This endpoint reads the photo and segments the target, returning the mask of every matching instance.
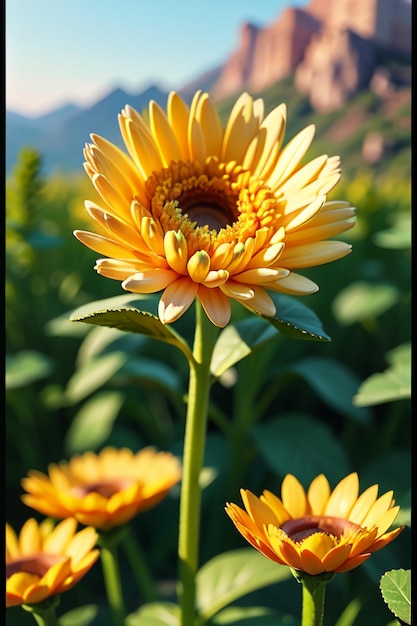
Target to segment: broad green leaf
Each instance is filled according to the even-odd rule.
[[[181,392],[181,380],[178,374],[169,366],[164,363],[146,358],[142,357],[140,358],[129,359],[124,369],[124,371],[127,375],[148,383],[148,387],[152,386],[166,389],[170,391]]]
[[[172,603],[162,602],[145,604],[134,613],[132,613],[125,618],[125,626],[178,626],[179,624],[180,611],[178,606]]]
[[[202,618],[206,620],[237,599],[263,587],[285,580],[291,576],[289,568],[278,564],[270,560],[252,548],[243,548],[218,555],[205,564],[197,574],[197,605]]]
[[[66,435],[65,448],[67,453],[70,455],[83,452],[87,450],[95,450],[99,448],[108,437],[112,431],[113,425],[119,413],[124,401],[124,396],[120,392],[109,391],[97,394],[87,401],[73,419]]]
[[[6,355],[6,372],[5,383],[6,389],[14,389],[24,387],[33,383],[50,375],[53,369],[52,362],[47,356],[36,351],[26,350],[13,355]]]
[[[276,306],[276,313],[275,317],[259,316],[271,324],[286,336],[294,339],[323,341],[327,342],[332,340],[324,331],[321,322],[315,313],[306,306],[294,298],[288,296],[270,292],[269,294],[273,300]]]
[[[209,621],[210,626],[238,626],[242,624],[242,626],[299,626],[299,621],[289,615],[281,613],[265,607],[240,607],[235,606],[228,607],[217,614]]]
[[[320,473],[324,473],[331,482],[339,480],[349,472],[349,465],[346,453],[329,427],[321,421],[308,416],[297,414],[284,414],[270,421],[256,425],[252,428],[251,433],[261,455],[273,472],[282,477],[289,473],[294,474],[305,486]]]
[[[386,284],[375,284],[362,281],[358,281],[350,285],[341,291],[336,297],[333,302],[332,308],[335,316],[340,323],[344,325],[348,325],[370,319],[381,315],[395,304],[400,296],[400,291],[392,285]]]
[[[400,570],[391,570],[385,573],[380,580],[380,589],[384,600],[393,614],[398,618],[407,624],[411,624],[411,570],[398,569]]]
[[[213,353],[211,363],[211,372],[214,376],[219,377],[228,369],[247,356],[255,349],[278,336],[278,330],[257,316],[252,316],[233,325],[229,325],[221,331],[217,340]]]
[[[92,327],[85,324],[73,324],[73,322],[68,322],[74,326],[82,326],[87,329],[88,333],[82,342],[77,355],[77,365],[79,366],[84,364],[103,353],[116,350],[125,351],[131,353],[138,351],[148,340],[146,337],[136,334],[128,334],[114,328],[98,326]]]
[[[85,605],[71,610],[63,615],[59,617],[58,624],[59,622],[59,626],[88,626],[94,620],[97,615],[98,611],[98,607],[95,605]]]
[[[76,317],[83,317],[91,314],[97,311],[103,311],[107,309],[130,308],[130,307],[135,308],[139,307],[155,315],[157,314],[158,303],[158,299],[151,295],[144,295],[128,293],[116,296],[86,303],[71,312],[70,319]]]
[[[365,408],[357,408],[352,403],[352,399],[357,389],[360,382],[358,378],[341,363],[335,360],[321,357],[308,357],[294,364],[291,369],[305,379],[315,391],[327,404],[347,417],[361,423],[368,423],[371,417],[370,412]]]
[[[127,332],[140,333],[150,338],[170,344],[175,346],[183,352],[188,359],[191,355],[190,349],[186,343],[174,330],[171,326],[162,324],[156,315],[133,308],[114,309],[98,310],[83,316],[72,315],[71,320],[115,328]]]
[[[66,399],[68,403],[75,403],[83,399],[101,387],[111,379],[123,366],[127,361],[129,357],[125,352],[113,352],[99,357],[90,361],[76,371],[69,380],[65,394]]]
[[[353,399],[354,406],[368,406],[403,399],[411,398],[411,344],[404,344],[389,352],[386,356],[387,360],[391,365],[383,373],[376,373],[367,378],[359,387]]]

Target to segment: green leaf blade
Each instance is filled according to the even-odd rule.
[[[383,575],[380,580],[380,588],[383,598],[391,612],[399,619],[407,624],[411,624],[411,570],[397,569],[399,570],[390,570]]]
[[[263,587],[285,580],[291,576],[289,568],[278,564],[270,560],[252,548],[242,548],[244,549],[233,550],[219,555],[213,558],[200,569],[197,575],[197,605],[202,617],[206,620],[235,600]]]

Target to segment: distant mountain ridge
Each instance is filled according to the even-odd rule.
[[[374,22],[369,21],[370,10],[379,5],[371,0],[362,0],[359,11],[355,3],[356,13],[351,10],[351,0],[333,0],[329,11],[327,0],[312,0],[304,9],[288,8],[272,23],[262,28],[249,24],[241,25],[239,45],[226,61],[177,90],[187,103],[198,88],[208,91],[219,101],[245,90],[254,94],[278,82],[289,75],[294,75],[294,90],[307,96],[313,109],[324,112],[341,108],[358,90],[370,88],[380,60],[385,58],[394,61],[407,59],[408,35],[405,10],[412,5],[404,0],[390,0],[392,10],[397,9],[391,35],[385,26],[379,35],[381,18],[374,13]],[[127,103],[141,112],[152,99],[165,108],[168,93],[155,85],[151,85],[139,93],[131,94],[117,87],[88,108],[70,104],[35,118],[26,117],[6,110],[6,175],[10,173],[21,148],[27,144],[35,148],[42,154],[44,173],[48,174],[58,171],[82,171],[83,148],[92,133],[100,134],[117,145],[123,146],[116,116]],[[406,84],[412,79],[405,62],[405,71],[386,72],[387,88],[396,88],[395,81]],[[410,34],[410,61],[411,65],[411,38]]]

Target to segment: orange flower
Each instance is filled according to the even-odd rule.
[[[346,477],[331,491],[327,478],[322,474],[314,479],[306,493],[298,480],[291,473],[284,478],[281,489],[281,499],[267,490],[258,498],[248,490],[241,489],[241,495],[246,511],[235,504],[226,503],[226,511],[238,530],[248,542],[264,555],[272,560],[311,575],[316,575],[328,572],[340,573],[353,569],[362,563],[374,552],[388,544],[402,531],[403,527],[385,533],[397,516],[400,506],[394,506],[392,490],[377,498],[378,485],[371,486],[359,496],[359,479],[355,472]]]
[[[54,528],[52,520],[45,520],[39,525],[33,517],[25,522],[18,536],[10,525],[6,523],[6,608],[26,604],[36,604],[45,600],[51,596],[65,592],[78,582],[90,569],[99,557],[99,549],[92,550],[98,538],[96,531],[91,526],[76,533],[77,523],[74,518],[65,519]]]
[[[326,240],[350,228],[354,222],[354,209],[342,201],[327,202],[327,195],[340,179],[340,158],[324,155],[302,164],[314,136],[314,125],[308,126],[282,148],[286,122],[286,107],[282,103],[264,118],[264,103],[244,93],[238,98],[223,130],[216,108],[208,94],[197,90],[189,109],[176,92],[169,93],[166,114],[153,100],[149,106],[149,122],[128,105],[119,116],[120,130],[130,156],[103,138],[93,134],[84,151],[86,172],[103,200],[103,207],[87,201],[86,210],[100,228],[101,234],[78,230],[73,233],[84,244],[105,257],[97,260],[95,268],[102,275],[121,282],[126,291],[143,294],[162,292],[158,313],[162,323],[173,323],[198,299],[213,324],[222,328],[229,322],[231,314],[230,299],[236,300],[253,312],[273,317],[277,309],[268,291],[300,295],[311,294],[319,289],[315,283],[293,271],[334,261],[349,253],[351,247],[343,242]]]
[[[159,503],[167,494],[171,487],[180,480],[181,472],[178,459],[169,453],[157,452],[151,448],[146,448],[135,454],[128,448],[118,450],[109,447],[96,454],[90,452],[74,457],[68,462],[49,465],[49,476],[32,470],[21,483],[27,493],[21,499],[29,506],[44,514],[57,518],[74,517],[83,524],[106,530],[126,523],[138,513]]]

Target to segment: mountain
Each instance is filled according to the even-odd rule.
[[[393,92],[411,84],[411,4],[405,0],[390,0],[388,4],[365,0],[353,5],[351,0],[312,0],[304,9],[287,7],[275,21],[262,28],[248,23],[241,26],[237,48],[223,63],[209,70],[177,91],[188,103],[197,89],[208,91],[221,104],[244,90],[256,95],[285,80],[291,82],[286,89],[289,98],[300,93],[302,106],[321,113],[340,112],[356,94],[370,90],[381,97],[387,97]],[[36,148],[42,156],[44,173],[48,175],[57,171],[82,172],[83,148],[91,133],[100,134],[122,148],[122,142],[116,116],[127,103],[141,112],[152,99],[164,107],[168,94],[155,85],[151,85],[135,95],[117,87],[91,106],[84,108],[70,104],[35,118],[29,118],[6,110],[6,175],[10,174],[22,147],[26,145]]]

